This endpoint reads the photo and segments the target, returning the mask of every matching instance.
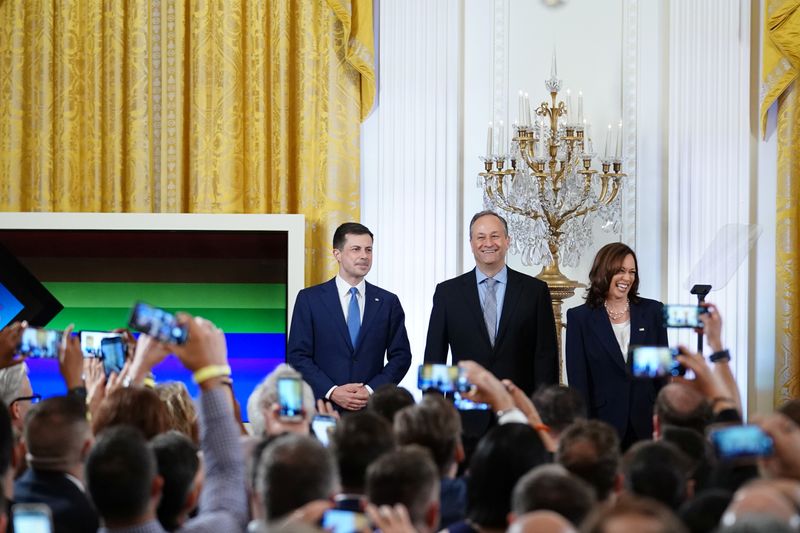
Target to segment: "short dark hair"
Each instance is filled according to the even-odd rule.
[[[598,501],[605,501],[609,496],[614,486],[621,459],[619,439],[615,429],[607,423],[596,420],[578,420],[566,429],[560,436],[556,460],[572,473],[588,482],[595,490]]]
[[[198,447],[184,434],[175,430],[154,437],[149,444],[157,459],[158,472],[164,480],[162,495],[157,510],[158,520],[167,531],[172,531],[179,528],[178,517],[184,507],[199,468]]]
[[[475,214],[472,218],[469,225],[469,237],[471,241],[472,235],[472,229],[476,221],[480,218],[484,216],[493,216],[502,222],[505,232],[506,237],[509,235],[508,224],[505,218],[499,214],[491,210],[484,210]]]
[[[532,396],[532,400],[544,424],[556,431],[561,431],[578,419],[585,419],[587,415],[587,408],[582,396],[578,391],[565,385],[554,384],[541,386]]]
[[[84,443],[90,436],[90,429],[86,417],[85,404],[74,396],[58,396],[45,399],[32,407],[25,417],[24,437],[32,468],[43,470],[60,470],[74,464],[83,462],[82,452]]]
[[[359,493],[363,492],[367,469],[369,465],[382,455],[395,448],[395,438],[390,423],[379,415],[373,412],[365,410],[349,414],[341,418],[331,435],[331,450],[338,465],[341,482],[344,492]]]
[[[518,516],[530,512],[540,510],[548,510],[556,512],[568,520],[577,527],[590,512],[595,502],[595,497],[593,488],[583,480],[573,475],[562,466],[557,464],[547,464],[535,468],[523,476],[517,483],[512,494],[512,511]]]
[[[590,307],[600,307],[604,302],[609,290],[612,277],[619,271],[626,256],[631,254],[635,262],[636,275],[627,295],[631,302],[639,302],[638,290],[639,284],[638,261],[635,253],[630,247],[622,243],[615,242],[604,245],[596,254],[589,275],[590,284],[587,290],[586,300]]]
[[[511,497],[512,491],[518,480],[530,469],[549,462],[549,455],[536,431],[527,424],[510,423],[494,427],[480,440],[472,457],[469,468],[470,475],[467,482],[467,518],[485,528],[505,528],[507,524],[507,516],[511,507]]]
[[[661,526],[660,533],[688,533],[687,529],[671,511],[659,501],[624,494],[611,505],[597,507],[584,523],[580,531],[586,533],[605,533],[607,523],[616,518],[630,515],[651,518],[657,524]]]
[[[393,423],[399,445],[416,444],[422,446],[430,451],[441,476],[445,475],[447,471],[454,463],[455,453],[460,440],[461,430],[461,419],[453,404],[437,394],[426,394],[419,404],[407,407],[398,412]]]
[[[663,441],[642,441],[633,445],[626,453],[623,460],[623,470],[626,489],[635,494],[657,500],[676,511],[686,498],[686,485],[689,478],[690,462],[675,444]]]
[[[415,404],[414,396],[405,388],[397,386],[393,383],[387,383],[378,387],[370,397],[367,404],[367,409],[376,413],[382,416],[391,424],[394,422],[394,418],[396,413],[405,407]]]
[[[337,474],[335,462],[326,448],[317,440],[308,436],[288,433],[272,440],[262,453],[258,467],[258,489],[267,519],[271,521],[282,517],[311,501],[330,498],[337,484]]]
[[[332,243],[334,249],[342,250],[346,240],[346,236],[349,234],[358,235],[363,235],[368,234],[370,238],[374,239],[372,232],[365,226],[359,223],[353,222],[347,222],[342,224],[335,230]]]
[[[682,384],[674,383],[665,386],[658,392],[654,405],[654,414],[658,417],[660,424],[691,429],[703,434],[713,418],[713,413],[711,405],[705,397],[690,387]]]
[[[412,522],[416,525],[424,524],[426,510],[432,500],[439,501],[439,474],[427,450],[413,445],[400,448],[384,455],[372,464],[367,471],[366,494],[369,501],[376,506],[402,504],[407,508]]]
[[[156,460],[141,431],[129,425],[120,425],[109,428],[100,434],[87,460],[86,471],[88,491],[100,516],[106,521],[125,522],[140,518],[147,510],[150,501],[152,483],[156,473]]]

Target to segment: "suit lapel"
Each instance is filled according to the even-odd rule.
[[[469,272],[462,276],[463,289],[462,292],[466,301],[467,308],[471,310],[473,316],[477,322],[479,330],[484,341],[491,352],[491,344],[489,340],[488,331],[484,319],[477,287],[475,268]]]
[[[365,283],[364,307],[364,317],[359,332],[357,343],[357,349],[361,347],[363,338],[372,320],[373,320],[383,303],[383,299],[377,296],[377,292],[374,286],[368,283]]]
[[[353,351],[353,346],[342,309],[341,302],[336,285],[335,278],[323,285],[323,302],[330,313],[331,321],[342,336],[351,352]]]
[[[621,370],[628,371],[618,342],[604,307],[592,308],[592,317],[589,324],[595,335],[599,339],[602,346]],[[633,322],[630,327],[633,331]]]
[[[630,345],[632,346],[645,344],[648,337],[648,331],[646,331],[646,322],[642,314],[642,308],[638,305],[632,303],[630,306],[630,318],[631,322]]]

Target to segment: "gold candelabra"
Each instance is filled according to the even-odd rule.
[[[568,90],[567,103],[557,101],[561,82],[556,76],[554,55],[551,77],[544,83],[550,94],[550,103],[545,101],[535,109],[536,125],[531,122],[528,96],[520,94],[520,123],[513,126],[513,137],[509,147],[505,146],[502,122],[499,128],[499,151],[493,150],[495,133],[490,124],[486,157],[481,157],[486,171],[479,173],[479,185],[484,191],[484,204],[507,215],[512,241],[512,251],[522,254],[523,263],[544,265],[537,277],[548,284],[551,294],[560,352],[562,323],[561,314],[563,301],[574,295],[576,289],[585,285],[568,278],[560,271],[560,262],[566,256],[568,266],[575,266],[582,251],[591,244],[592,225],[598,218],[604,221],[603,227],[618,232],[620,223],[620,194],[623,179],[621,151],[622,135],[620,122],[614,155],[609,154],[613,131],[610,125],[606,138],[605,153],[600,159],[601,172],[592,168],[593,157],[590,127],[582,117],[582,94],[579,94],[577,120],[571,110],[571,96]]]

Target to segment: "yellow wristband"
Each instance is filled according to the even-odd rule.
[[[143,380],[143,385],[146,387],[153,389],[156,387],[156,382],[154,378],[149,376]]]
[[[197,370],[193,375],[193,381],[198,385],[210,379],[225,376],[230,376],[232,372],[230,365],[210,365]]]

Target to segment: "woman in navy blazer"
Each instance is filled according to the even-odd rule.
[[[638,440],[652,438],[653,405],[660,383],[650,379],[632,378],[628,353],[629,346],[646,345],[668,346],[668,340],[662,317],[662,303],[639,297],[638,292],[639,280],[636,256],[631,248],[621,243],[611,243],[601,248],[596,255],[589,275],[590,281],[585,303],[567,311],[566,364],[569,385],[579,391],[585,399],[590,417],[607,422],[617,430],[624,450]]]

